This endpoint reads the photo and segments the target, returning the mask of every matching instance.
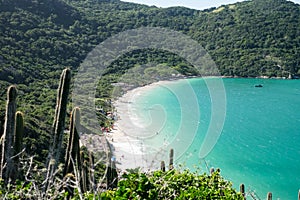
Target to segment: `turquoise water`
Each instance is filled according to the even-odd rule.
[[[211,90],[207,89],[205,79],[198,78],[171,83],[151,89],[138,96],[135,100],[139,116],[150,123],[159,120],[163,125],[158,128],[149,126],[149,130],[157,133],[148,143],[163,143],[175,149],[176,161],[193,170],[198,167],[207,172],[206,167],[220,168],[222,175],[233,183],[236,189],[243,182],[247,191],[250,189],[256,192],[260,198],[265,199],[268,191],[273,193],[273,199],[296,199],[300,188],[300,131],[300,80],[241,79],[223,79],[226,96],[226,114],[223,128],[215,146],[204,159],[199,157],[199,153],[205,137],[208,133],[209,125],[220,125],[221,121],[211,121],[213,115],[212,110]],[[253,87],[257,84],[263,84],[262,88]]]

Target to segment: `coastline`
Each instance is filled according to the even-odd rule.
[[[110,146],[112,151],[112,160],[116,161],[116,166],[118,170],[123,171],[127,169],[132,169],[139,168],[143,171],[150,171],[160,169],[160,163],[163,159],[157,159],[157,157],[148,154],[149,149],[141,138],[127,133],[133,133],[137,131],[136,128],[131,126],[131,123],[125,123],[128,121],[137,120],[128,117],[130,113],[128,108],[132,103],[134,97],[160,86],[161,85],[168,84],[187,79],[200,78],[244,78],[242,77],[211,76],[194,76],[190,77],[173,78],[168,80],[163,80],[156,82],[143,86],[132,88],[125,90],[125,94],[113,101],[113,105],[117,111],[117,119],[114,123],[113,128],[109,133],[104,133]],[[268,77],[253,77],[259,79],[273,79]],[[167,158],[167,155],[165,155],[160,158]],[[286,79],[277,77],[276,79]],[[168,160],[164,159],[165,162]]]
[[[162,145],[149,144],[148,137],[155,137],[159,130],[152,131],[140,126],[139,118],[132,113],[131,114],[131,109],[137,109],[130,106],[134,105],[134,98],[158,87],[165,87],[166,85],[175,84],[179,81],[185,81],[186,79],[197,78],[221,78],[216,76],[208,76],[206,77],[190,77],[174,78],[166,80],[162,80],[146,85],[125,90],[125,93],[112,102],[115,109],[117,118],[114,123],[112,130],[109,132],[105,133],[108,142],[112,151],[111,154],[112,155],[111,160],[115,161],[117,169],[122,172],[126,171],[126,169],[133,169],[140,168],[140,170],[146,172],[160,169],[161,161],[165,161],[166,167],[168,162],[170,149],[167,149],[169,142],[163,138]]]
[[[129,106],[131,106],[133,99],[137,96],[143,93],[153,89],[167,83],[174,83],[172,82],[181,80],[182,79],[178,79],[174,80],[167,80],[155,82],[145,86],[139,87],[126,91],[123,95],[113,102],[114,107],[117,111],[117,119],[114,123],[112,131],[105,134],[112,150],[112,160],[116,161],[116,166],[119,171],[124,171],[127,169],[133,169],[140,168],[141,171],[151,171],[160,169],[160,164],[164,156],[160,156],[150,153],[151,147],[146,145],[142,138],[137,135],[134,135],[137,130],[133,124],[138,123],[136,118],[131,118]],[[147,134],[147,130],[145,130],[144,134]],[[129,121],[132,123],[125,123]]]
[[[117,168],[123,172],[126,168],[136,168],[136,166],[142,166],[142,170],[145,171],[159,169],[160,165],[159,160],[154,164],[151,163],[151,160],[148,160],[150,164],[145,166],[145,157],[139,154],[144,152],[145,154],[145,150],[141,149],[141,145],[139,143],[135,138],[129,137],[128,138],[126,134],[122,133],[122,129],[117,130],[113,130],[112,135],[114,141],[109,143],[111,143],[115,149],[113,153],[116,157],[117,164]],[[250,159],[246,155],[244,164],[235,169],[236,165],[232,166],[228,163],[222,164],[222,166],[216,165],[215,162],[220,157],[230,158],[230,156],[236,147],[241,148],[231,144],[232,150],[231,152],[228,150],[224,151],[220,151],[220,154],[211,154],[216,159],[207,159],[209,168],[213,165],[213,167],[221,167],[221,169],[229,169],[226,176],[224,172],[224,176],[233,181],[237,184],[241,183],[240,179],[241,180],[248,185],[252,187],[255,185],[257,190],[262,191],[262,194],[266,193],[261,188],[261,184],[254,184],[256,179],[250,175],[254,175],[248,171],[246,167],[252,166],[253,161],[252,157],[257,156],[252,151],[248,152],[253,154]],[[115,124],[115,129],[122,128],[119,124],[120,120],[123,120],[122,114],[121,110],[119,110],[122,106],[125,107],[130,103],[130,98],[122,102],[123,97],[131,93],[131,90],[114,102],[114,104],[117,108],[119,112],[120,118]],[[124,143],[128,143],[128,141],[132,142],[129,147],[132,151],[136,151],[136,154],[134,158],[131,158],[132,155],[125,154],[124,159],[122,156],[124,151],[118,152],[120,145],[123,147]],[[227,143],[234,141],[239,141],[240,138],[242,141],[248,141],[247,139],[251,138],[252,134],[245,134],[241,135],[246,137],[242,140],[240,135],[236,137],[236,139],[232,140],[232,137],[227,137]],[[140,92],[147,91],[147,88],[152,89],[151,85],[163,84],[163,82],[157,82],[152,84],[134,89],[136,93]],[[267,146],[259,146],[260,153],[258,154],[263,154]],[[292,81],[281,81],[277,84],[286,83],[294,85]],[[284,194],[282,191],[277,188],[273,188],[272,191]],[[267,159],[265,163],[261,162],[264,166],[269,166],[270,162],[269,163]],[[117,138],[114,138],[115,131],[119,131],[120,135],[117,136]],[[235,170],[240,170],[238,169],[243,169],[244,174],[240,174]],[[263,177],[262,181],[268,182],[269,179]],[[253,87],[246,87],[252,92]],[[256,171],[252,173],[260,174],[260,171]],[[267,143],[273,146],[273,142],[277,142],[272,140],[272,143]],[[228,153],[229,156],[224,156],[223,153]],[[247,145],[242,145],[246,148],[250,148]],[[276,85],[272,87],[278,90]],[[166,165],[167,167],[168,160],[165,160]],[[256,107],[259,109],[262,106],[260,105]],[[121,104],[123,103],[123,105],[118,104],[121,99]],[[174,81],[166,81],[166,83],[172,82]],[[264,105],[261,109],[263,113]],[[245,92],[243,87],[241,91]],[[258,131],[252,131],[256,133],[260,131]],[[122,138],[119,142],[118,138]],[[148,168],[148,165],[153,168]],[[261,82],[258,79],[257,82]],[[242,115],[240,119],[243,119]],[[233,160],[232,163],[236,163]],[[278,173],[282,173],[279,170]],[[261,89],[257,91],[262,91]],[[276,187],[276,184],[273,186]],[[279,150],[276,151],[280,152]],[[121,158],[121,160],[118,159]],[[282,174],[285,175],[285,173]],[[235,186],[238,187],[238,185]]]

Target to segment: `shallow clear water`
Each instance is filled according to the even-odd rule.
[[[134,102],[139,118],[149,124],[148,129],[154,135],[147,143],[154,146],[167,145],[175,149],[176,161],[193,170],[198,167],[207,172],[206,167],[220,168],[223,176],[234,183],[234,187],[238,188],[240,183],[245,183],[246,191],[250,189],[255,191],[263,200],[269,191],[273,193],[273,199],[297,199],[298,191],[300,187],[300,143],[300,80],[238,79],[223,79],[226,96],[226,114],[223,128],[215,146],[204,159],[199,156],[200,149],[204,142],[205,135],[218,133],[208,133],[209,125],[219,126],[222,121],[211,120],[213,115],[212,110],[211,89],[207,88],[205,79],[198,78],[174,82],[148,90],[137,97]],[[257,84],[263,84],[261,88],[253,86]]]

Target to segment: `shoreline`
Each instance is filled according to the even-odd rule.
[[[140,168],[140,170],[146,172],[160,169],[161,160],[157,158],[157,155],[149,153],[151,149],[151,147],[147,145],[139,135],[134,135],[137,127],[132,124],[138,123],[136,118],[130,118],[130,111],[129,107],[132,105],[132,101],[134,97],[167,83],[174,83],[172,82],[181,80],[182,79],[178,79],[174,80],[165,80],[152,83],[148,85],[143,86],[128,90],[123,95],[113,102],[114,107],[117,111],[117,119],[114,123],[112,131],[105,134],[112,150],[112,160],[116,161],[116,166],[118,170],[122,172],[128,169],[133,169]],[[145,134],[149,133],[146,129],[144,132]],[[125,123],[129,121],[132,123]]]
[[[129,160],[129,158],[126,154],[124,159],[121,157],[122,161],[116,160],[121,163],[116,164],[118,169],[123,169],[124,171],[124,166],[128,165],[127,164],[127,162],[129,166],[134,166],[134,164],[139,164],[140,161],[142,163],[143,156],[138,157],[138,155],[132,162],[132,164]],[[160,167],[160,163],[156,164],[151,166],[153,167],[151,170],[159,169]],[[152,84],[146,86],[137,88],[135,89],[139,89],[143,88],[142,91],[152,85]],[[252,186],[250,187],[254,186],[254,184],[250,182],[248,182],[252,180],[253,179],[249,179],[247,183],[247,185]],[[214,164],[214,160],[208,160],[209,166],[212,166],[209,164]],[[227,175],[227,179],[233,180],[232,178],[235,176]],[[117,120],[116,123],[116,128],[119,128],[119,125]],[[118,139],[113,138],[117,141],[115,141],[117,144],[119,144],[121,143],[116,140]],[[294,83],[289,81],[286,82],[282,81],[285,83]],[[117,106],[117,104],[116,100],[113,104]],[[119,146],[117,145],[115,147],[117,151]],[[149,169],[144,168],[143,171],[147,171]],[[167,164],[168,160],[165,160],[166,165],[167,167]],[[137,147],[140,147],[137,142],[136,148]],[[118,152],[116,154],[119,155],[123,155]],[[235,182],[235,184],[239,184],[241,182]],[[156,82],[155,85],[160,83],[161,82]],[[129,103],[130,105],[130,101],[125,102],[128,104]],[[117,114],[121,114],[121,118],[122,117],[122,113],[117,112],[119,113]],[[260,184],[259,184],[255,187],[260,187]],[[129,92],[130,94],[130,91],[127,91],[125,95]],[[113,142],[110,144],[114,145],[115,143]],[[137,148],[137,152],[141,150]],[[172,81],[165,81],[168,82],[174,82]],[[228,168],[232,171],[235,171],[230,169],[232,168]],[[274,192],[278,190],[274,189]],[[122,99],[122,97],[117,100]],[[134,149],[134,144],[132,148]],[[260,147],[261,149],[265,147]],[[124,101],[123,103],[126,105]],[[280,82],[277,83],[281,83],[281,80]],[[152,87],[148,88],[151,89],[151,88]],[[123,137],[121,136],[120,136],[118,137]],[[223,169],[223,167],[220,168]],[[238,185],[235,186],[238,187]],[[119,107],[118,110],[119,112]]]
[[[111,148],[112,160],[116,161],[116,166],[118,170],[123,171],[127,169],[134,169],[139,167],[141,171],[150,171],[160,169],[160,163],[163,159],[159,160],[152,155],[148,155],[147,152],[150,149],[146,145],[143,140],[138,137],[127,133],[129,132],[133,133],[137,131],[135,126],[132,127],[130,123],[126,123],[126,121],[132,121],[137,120],[128,117],[130,111],[128,109],[132,103],[133,98],[141,94],[161,85],[169,84],[187,79],[200,78],[245,78],[242,77],[214,76],[193,76],[189,77],[173,78],[171,79],[158,81],[150,84],[133,88],[126,90],[124,94],[113,101],[113,105],[117,111],[117,119],[114,123],[113,128],[110,132],[104,133]],[[283,79],[290,80],[283,77],[279,78],[257,77],[248,77],[246,78],[261,79]],[[162,158],[166,158],[165,154]],[[168,160],[164,159],[165,162]]]

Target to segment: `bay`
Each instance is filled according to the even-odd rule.
[[[235,188],[239,189],[239,184],[244,183],[248,192],[255,192],[261,199],[266,198],[267,192],[273,192],[273,199],[296,199],[300,188],[300,145],[298,144],[300,137],[300,80],[252,79],[222,79],[224,86],[225,94],[224,99],[217,99],[226,103],[226,109],[224,124],[216,143],[206,156],[201,158],[200,151],[207,134],[215,134],[208,132],[210,126],[219,126],[222,121],[213,119],[212,106],[219,106],[212,104],[213,93],[217,93],[221,91],[212,91],[215,87],[207,87],[207,81],[215,78],[195,78],[162,84],[141,94],[134,100],[135,110],[141,121],[150,124],[149,131],[157,134],[148,141],[148,145],[157,146],[166,145],[171,148],[175,148],[176,162],[177,167],[181,166],[208,173],[210,167],[220,168],[222,176],[231,181]],[[254,87],[259,84],[264,87]]]

